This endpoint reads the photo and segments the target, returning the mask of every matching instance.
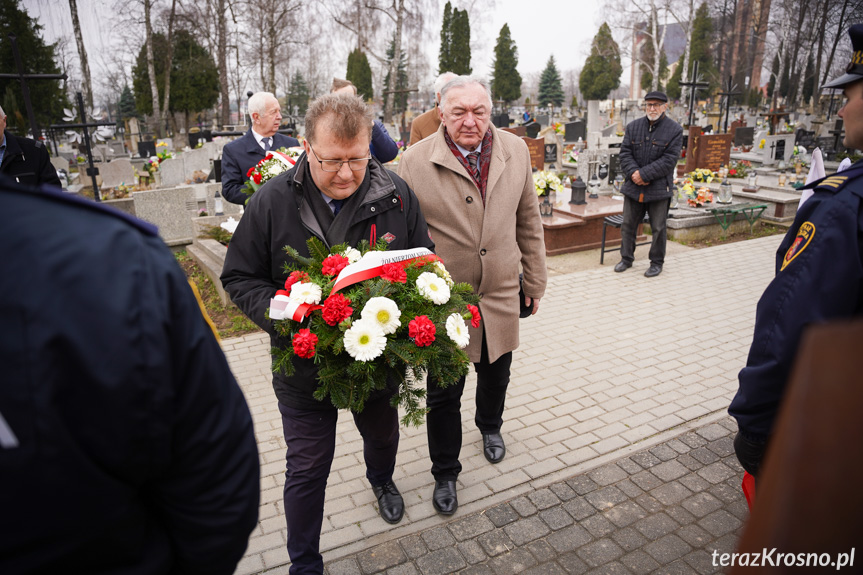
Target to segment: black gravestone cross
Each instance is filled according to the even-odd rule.
[[[716,94],[725,98],[725,113],[724,132],[728,134],[728,125],[730,110],[731,97],[742,94],[738,91],[732,91],[737,87],[732,85],[732,77],[730,74],[724,91]]]
[[[690,87],[689,95],[688,116],[688,122],[687,126],[691,126],[693,121],[693,113],[694,109],[696,92],[700,89],[709,86],[709,83],[700,81],[698,75],[698,66],[699,62],[696,60],[694,64],[692,75],[690,80],[686,82],[679,82],[679,85],[683,87]]]
[[[17,70],[17,74],[0,74],[0,79],[18,79],[20,83],[25,106],[29,121],[33,138],[38,141],[41,136],[32,108],[27,80],[67,80],[66,74],[25,74],[20,54],[17,45],[17,37],[13,34],[8,34]]]

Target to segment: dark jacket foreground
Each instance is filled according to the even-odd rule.
[[[646,116],[633,121],[626,126],[624,138],[619,156],[621,169],[625,178],[621,189],[623,194],[637,201],[647,202],[670,198],[674,189],[673,182],[682,144],[682,127],[664,114],[654,124],[652,128]],[[637,185],[631,179],[634,171],[639,171],[641,177],[649,185]]]
[[[266,154],[264,150],[257,141],[250,128],[242,137],[225,145],[222,152],[221,176],[222,188],[222,195],[227,201],[241,205],[245,204],[247,197],[243,190],[248,179],[247,175],[248,171],[264,158]],[[272,149],[287,148],[299,146],[298,139],[277,133],[273,136]]]
[[[232,301],[255,323],[270,334],[272,347],[286,348],[292,342],[277,336],[273,324],[266,316],[270,301],[277,289],[283,289],[287,274],[283,269],[289,259],[283,248],[289,245],[297,249],[301,255],[308,256],[306,241],[313,235],[327,243],[309,200],[310,194],[320,194],[306,168],[306,157],[303,153],[294,168],[270,180],[252,196],[229,245],[221,280]],[[393,250],[419,247],[434,248],[417,198],[402,179],[385,169],[374,158],[370,163],[364,184],[368,189],[346,231],[346,242],[355,247],[363,238],[374,243],[378,238],[390,239],[389,248]],[[273,384],[278,400],[285,405],[296,409],[319,410],[335,409],[329,400],[318,401],[313,398],[313,392],[318,386],[314,359],[301,359],[294,356],[295,373],[291,378],[275,372]],[[350,213],[343,207],[339,216]],[[351,198],[356,199],[359,191]]]
[[[0,165],[0,173],[23,185],[34,186],[42,184],[48,184],[60,188],[61,184],[56,170],[50,160],[49,154],[43,143],[26,138],[18,137],[5,130],[6,144],[6,150]]]
[[[0,211],[10,216],[0,229],[0,370],[0,412],[18,446],[0,433],[0,574],[231,574],[241,558],[258,517],[259,465],[249,409],[175,259],[150,226],[58,192],[18,187],[0,177]]]
[[[776,252],[776,276],[766,289],[757,306],[754,335],[746,366],[739,374],[739,389],[730,406],[729,413],[737,419],[740,432],[745,438],[757,442],[765,442],[772,433],[774,421],[785,391],[797,353],[802,332],[808,325],[863,316],[863,160],[844,171],[804,186],[815,190],[814,194],[798,210],[794,222]],[[850,438],[835,438],[840,442]]]

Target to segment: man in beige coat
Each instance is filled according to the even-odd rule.
[[[500,429],[513,352],[519,345],[519,261],[523,267],[525,302],[535,315],[546,286],[546,269],[543,233],[527,146],[520,138],[490,126],[491,98],[487,87],[476,79],[459,76],[444,85],[439,107],[442,125],[435,134],[410,147],[402,156],[398,173],[417,194],[439,255],[456,282],[469,282],[481,297],[479,306],[483,320],[478,328],[471,328],[467,353],[477,372],[476,413],[475,422],[481,433],[485,457],[493,464],[503,459],[506,450]],[[462,441],[460,403],[466,378],[444,389],[429,377],[427,404],[430,410],[427,417],[428,441],[435,485],[432,501],[437,512],[449,516],[457,510],[456,480],[462,467],[458,460]]]
[[[438,77],[434,83],[435,97],[435,106],[414,119],[411,125],[411,130],[409,146],[414,144],[436,132],[441,124],[441,121],[438,107],[440,103],[441,95],[441,91],[444,85],[451,80],[458,76],[451,72],[445,72]]]

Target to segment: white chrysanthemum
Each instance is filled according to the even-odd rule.
[[[464,320],[460,314],[454,313],[447,317],[446,326],[447,335],[455,342],[458,347],[463,348],[469,344],[469,333],[468,328]]]
[[[362,255],[360,251],[352,247],[348,247],[342,254],[347,258],[350,264],[358,262],[362,257]]]
[[[435,261],[433,264],[435,271],[437,275],[444,279],[448,286],[451,287],[455,284],[450,274],[441,261]]]
[[[354,322],[350,328],[345,332],[344,339],[345,349],[351,357],[358,361],[370,361],[378,357],[382,354],[387,342],[386,337],[382,329],[373,321],[366,319],[361,319]]]
[[[416,281],[416,285],[422,296],[431,301],[437,305],[441,305],[447,303],[450,298],[450,291],[449,287],[444,280],[434,273],[427,272],[423,272]]]
[[[308,282],[297,282],[292,285],[289,297],[290,301],[300,304],[317,304],[320,302],[322,295],[321,287],[314,283]]]
[[[385,297],[373,297],[367,302],[360,315],[361,319],[371,321],[380,326],[384,334],[392,334],[401,326],[400,319],[401,313],[395,301]]]

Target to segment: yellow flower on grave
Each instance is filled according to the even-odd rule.
[[[761,139],[759,145],[759,149],[763,149],[765,145],[766,141],[765,139]]]

